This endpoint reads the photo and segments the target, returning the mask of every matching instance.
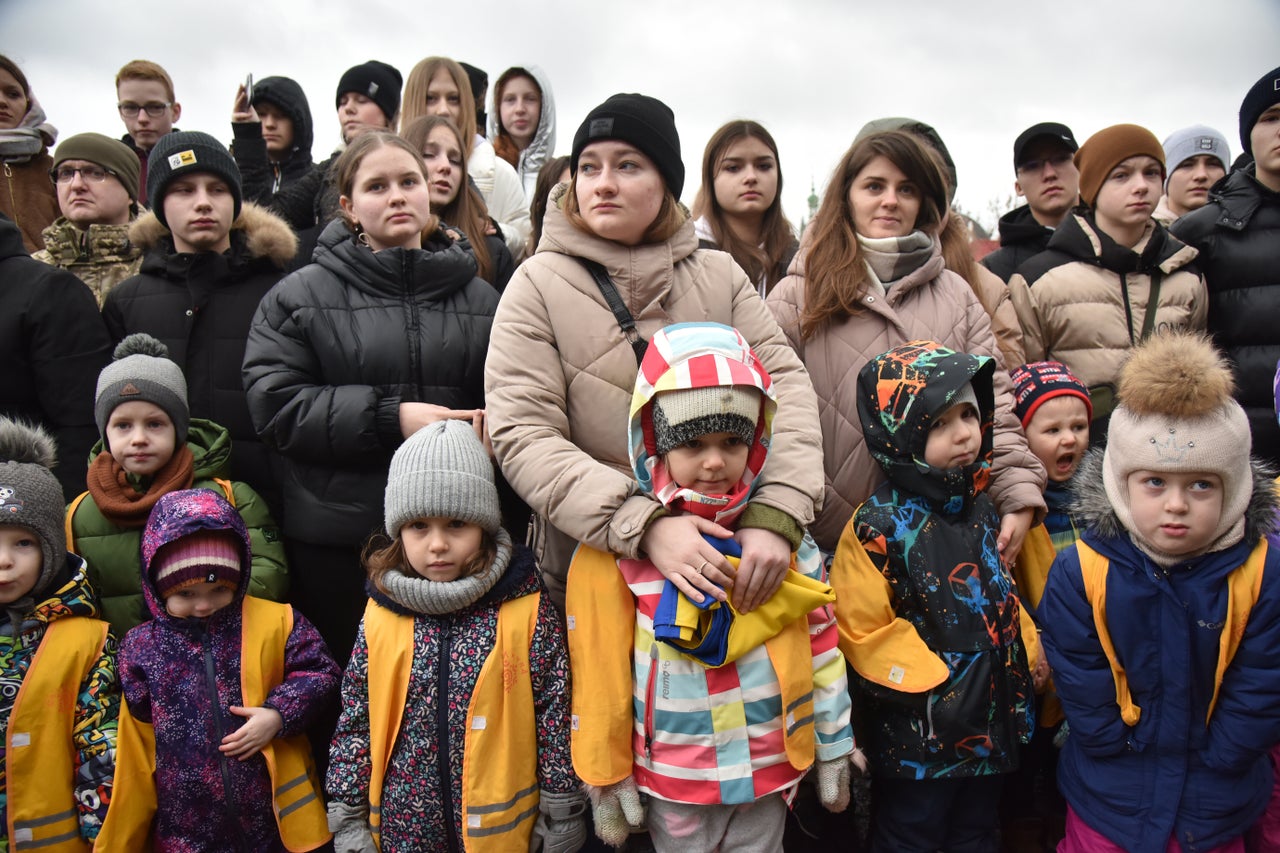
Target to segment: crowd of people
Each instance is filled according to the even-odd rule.
[[[1119,123],[1079,141],[1060,121],[1033,124],[1012,141],[1015,190],[1027,202],[1000,218],[1000,248],[980,259],[953,204],[959,169],[935,127],[911,117],[869,120],[837,163],[813,220],[798,234],[781,210],[782,160],[770,131],[754,120],[729,120],[706,142],[692,213],[680,203],[687,171],[672,109],[649,94],[613,94],[574,122],[569,154],[558,156],[552,81],[536,66],[512,66],[496,77],[447,57],[426,57],[407,73],[375,59],[344,71],[334,93],[341,143],[319,163],[309,99],[288,76],[246,80],[233,97],[230,133],[176,129],[182,110],[169,74],[146,59],[126,63],[115,79],[124,139],[86,132],[59,141],[21,68],[0,55],[0,331],[0,676],[0,853],[7,850],[668,851],[1280,851],[1280,554],[1280,329],[1280,67],[1247,88],[1239,110],[1239,157],[1221,131],[1195,124],[1167,133]]]

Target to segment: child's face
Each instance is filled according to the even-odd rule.
[[[117,406],[112,412],[108,421],[106,433],[108,448],[113,458],[126,472],[143,476],[150,476],[167,464],[174,454],[176,443],[176,430],[170,418],[160,407],[146,401],[130,401]]]
[[[1026,428],[1026,432],[1029,448],[1045,467],[1050,481],[1060,483],[1068,481],[1079,467],[1089,444],[1090,427],[1087,408],[1083,400],[1074,396],[1059,396],[1047,400],[1038,407]]]
[[[727,432],[717,432],[702,435],[672,449],[666,455],[665,460],[669,473],[678,485],[706,495],[729,494],[740,482],[745,471],[750,448],[749,444],[736,434]]]
[[[1137,471],[1127,477],[1133,523],[1139,535],[1158,550],[1176,556],[1198,552],[1209,545],[1221,519],[1223,500],[1223,483],[1218,475],[1205,472],[1182,473]]]
[[[400,537],[408,563],[416,574],[431,581],[446,582],[458,579],[464,568],[481,551],[483,540],[483,529],[476,524],[456,519],[437,517],[423,517],[408,522],[400,530]]]
[[[13,525],[0,526],[0,605],[10,604],[26,596],[34,587],[39,577],[43,563],[43,555],[39,538],[29,528]]]
[[[925,462],[936,468],[947,469],[969,465],[975,461],[981,448],[981,425],[978,410],[970,403],[965,402],[952,406],[939,416],[934,418],[927,437],[924,454]]]
[[[219,610],[229,605],[234,598],[236,592],[222,583],[202,582],[174,591],[163,600],[168,614],[176,618],[207,618]]]

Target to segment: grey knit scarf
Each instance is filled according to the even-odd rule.
[[[382,577],[382,584],[389,598],[401,606],[420,614],[438,616],[456,612],[472,605],[490,591],[505,572],[512,556],[512,544],[510,536],[504,529],[496,531],[497,552],[495,558],[485,570],[476,575],[447,582],[432,581],[418,576],[411,576],[400,570],[389,571]]]
[[[44,148],[53,144],[56,140],[58,131],[47,122],[45,113],[33,94],[30,98],[28,111],[23,117],[18,127],[7,129],[0,129],[0,159],[9,162],[26,162],[36,155]]]
[[[885,289],[925,264],[934,254],[934,238],[922,231],[916,230],[902,237],[870,238],[857,235],[859,250],[873,278]]]

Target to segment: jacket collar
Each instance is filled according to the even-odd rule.
[[[1192,262],[1198,256],[1198,250],[1184,244],[1171,235],[1165,227],[1152,220],[1148,220],[1143,237],[1133,249],[1122,247],[1096,225],[1092,213],[1074,213],[1065,220],[1049,241],[1050,249],[1119,274],[1134,273],[1149,274],[1156,270],[1167,275]]]
[[[1232,171],[1211,188],[1211,202],[1217,203],[1220,213],[1215,225],[1237,231],[1245,230],[1258,209],[1265,203],[1280,204],[1280,194],[1261,185],[1256,178],[1256,165],[1251,163],[1248,167]]]
[[[386,249],[375,252],[360,243],[339,217],[328,224],[319,238],[313,261],[355,289],[398,298],[408,295],[431,302],[443,300],[464,288],[476,278],[477,265],[466,238],[458,234],[456,240],[441,229],[425,238],[422,249]]]

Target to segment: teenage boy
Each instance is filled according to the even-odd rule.
[[[1194,125],[1176,131],[1163,141],[1165,160],[1168,170],[1165,185],[1165,194],[1152,217],[1168,227],[1180,217],[1208,203],[1210,188],[1227,173],[1231,162],[1227,139],[1215,129],[1202,125]]]
[[[982,263],[1007,283],[1022,263],[1047,248],[1054,231],[1076,205],[1079,197],[1079,174],[1072,157],[1079,147],[1069,127],[1060,123],[1046,122],[1034,125],[1021,133],[1014,142],[1015,191],[1019,197],[1025,197],[1028,203],[1005,214],[999,221],[1000,248],[985,257]]]
[[[61,216],[42,232],[45,248],[34,255],[36,259],[72,272],[88,285],[101,305],[109,291],[121,281],[138,273],[142,252],[128,239],[128,226],[138,213],[139,165],[135,154],[124,143],[96,133],[84,133],[67,138],[56,149],[51,177],[55,185]]]
[[[108,330],[117,342],[133,332],[145,332],[162,341],[186,376],[191,417],[211,419],[227,428],[236,447],[230,478],[247,482],[264,497],[279,518],[278,488],[267,453],[251,424],[240,374],[249,326],[262,296],[283,276],[285,266],[296,252],[297,239],[284,221],[251,203],[243,205],[240,175],[228,150],[214,137],[198,132],[176,132],[163,137],[152,151],[147,189],[151,211],[136,222],[130,232],[133,242],[146,252],[139,274],[110,291],[102,311]]]
[[[265,205],[284,187],[297,182],[312,171],[313,123],[308,101],[301,86],[290,78],[274,75],[256,82],[250,95],[242,84],[238,91],[232,115],[233,144],[232,153],[242,174],[244,186],[260,186],[260,191],[249,199]]]
[[[133,60],[122,67],[116,77],[119,114],[128,131],[122,139],[135,153],[140,163],[139,185],[145,187],[148,179],[148,156],[160,138],[174,130],[173,126],[180,118],[181,106],[176,100],[172,81],[168,73],[156,63],[146,60]]]
[[[1200,250],[1199,262],[1210,291],[1208,328],[1234,364],[1238,388],[1236,396],[1249,418],[1255,455],[1280,463],[1280,430],[1273,407],[1273,381],[1280,354],[1280,326],[1274,321],[1280,308],[1280,66],[1263,75],[1246,94],[1239,113],[1240,139],[1254,162],[1233,172],[1210,193],[1210,203],[1178,220],[1172,230],[1175,236]]]

